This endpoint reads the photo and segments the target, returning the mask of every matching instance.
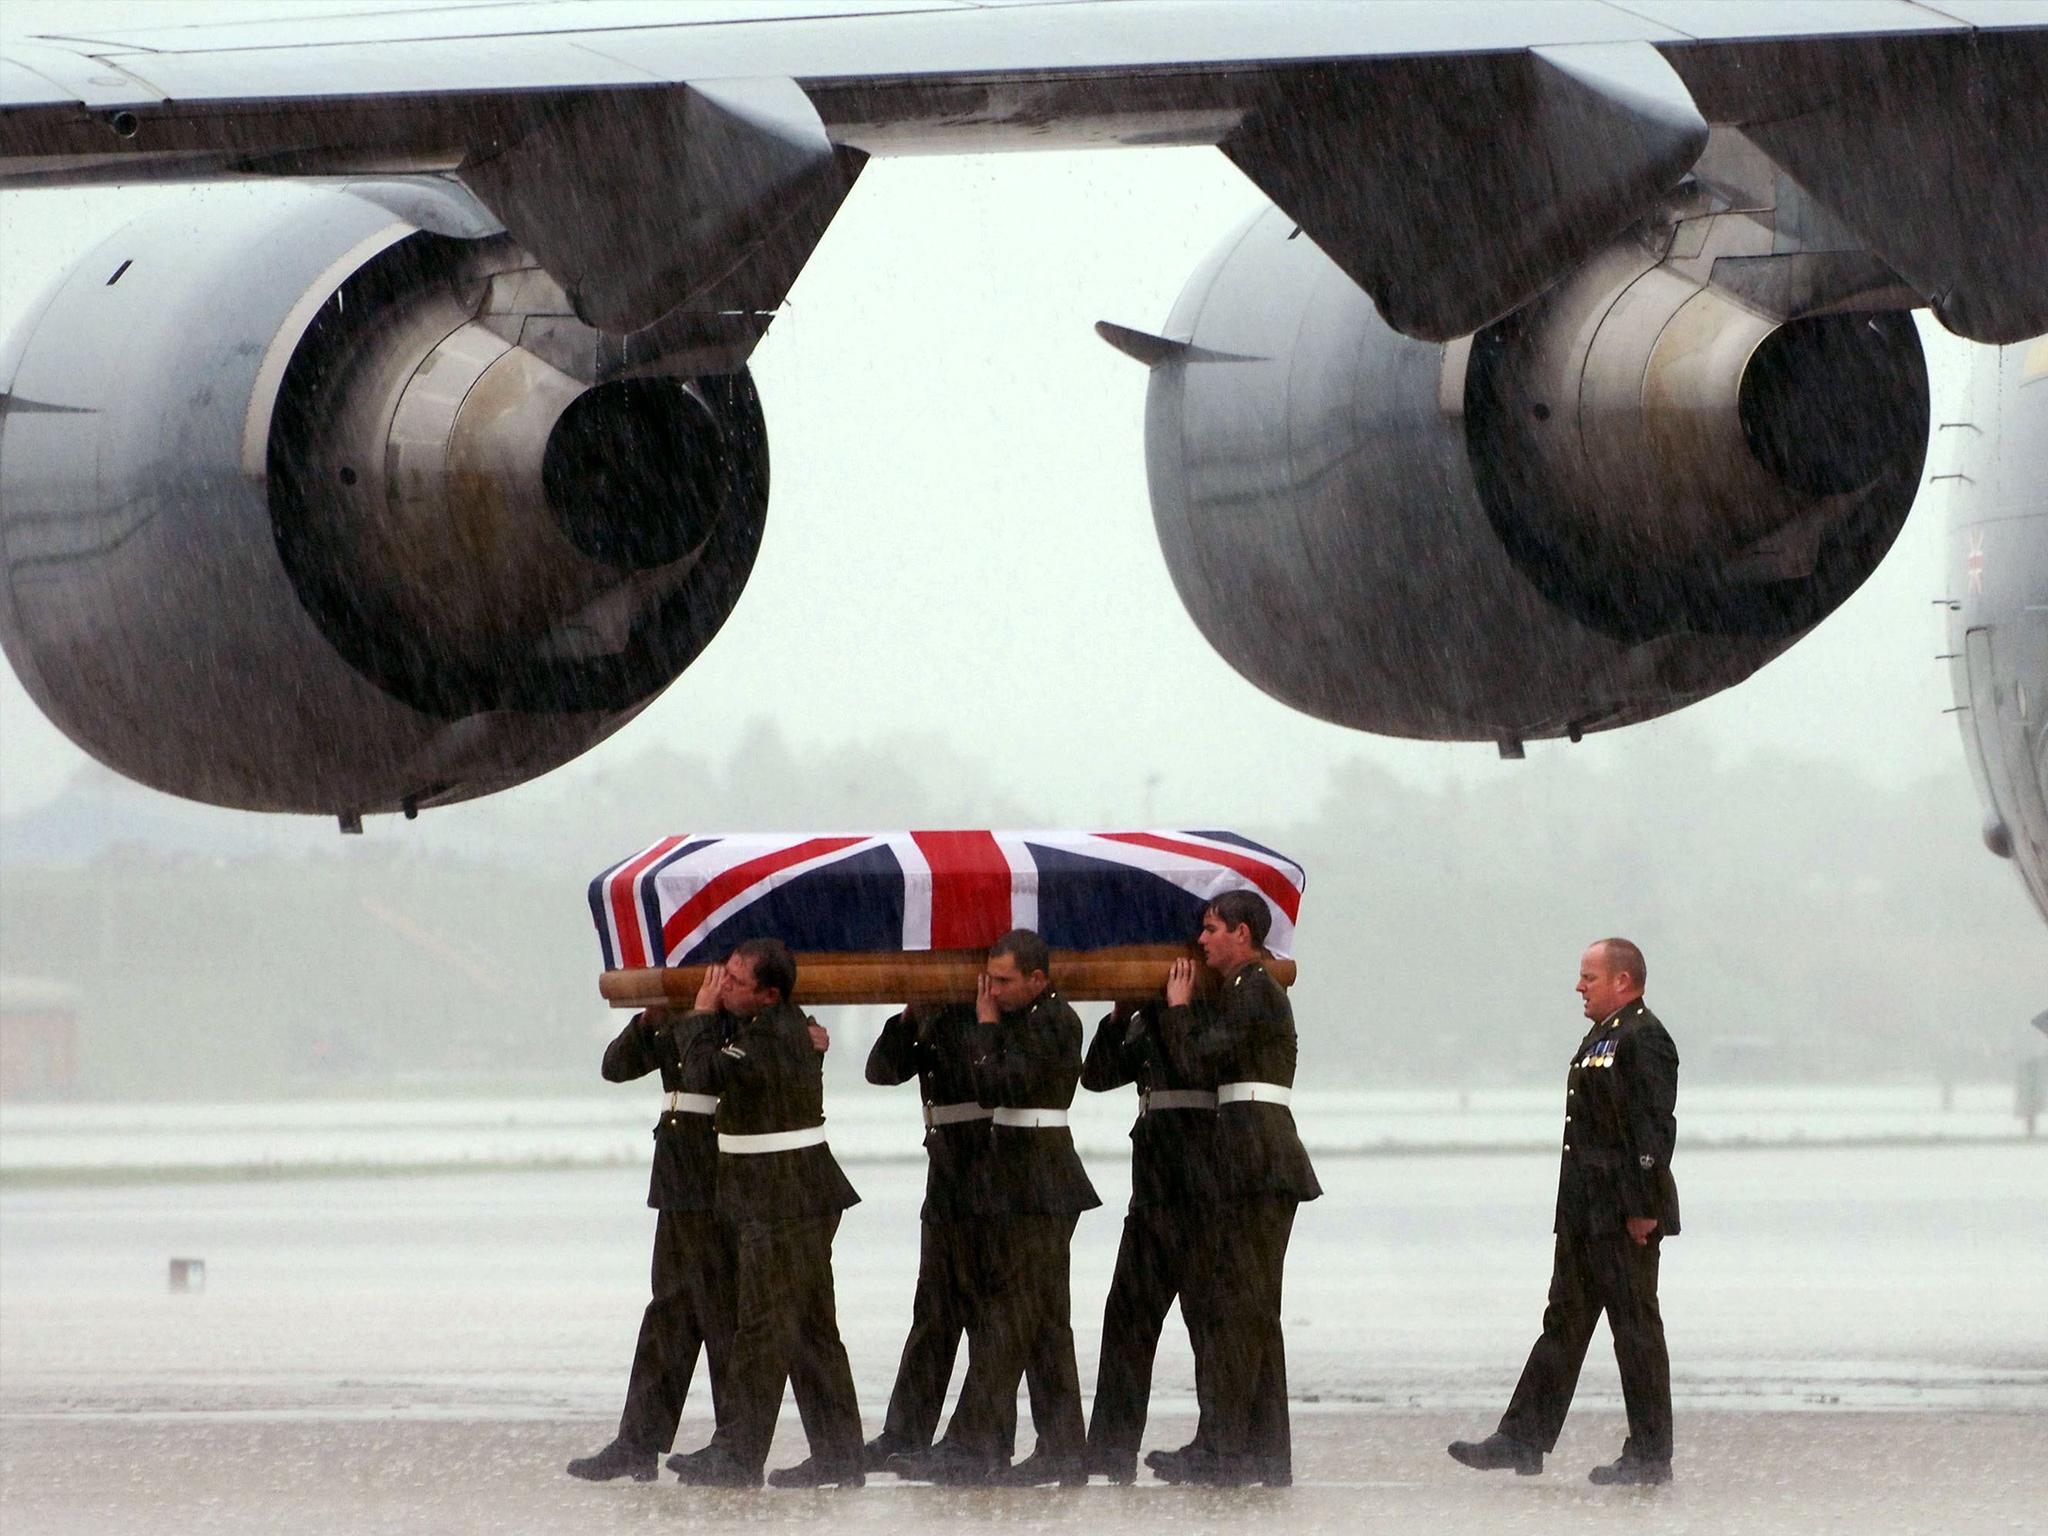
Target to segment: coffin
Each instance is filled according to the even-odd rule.
[[[1249,890],[1265,901],[1272,918],[1269,970],[1285,985],[1295,979],[1291,953],[1305,876],[1300,865],[1271,849],[1227,830],[1106,832],[951,830],[829,834],[689,834],[664,838],[604,870],[589,885],[589,899],[603,957],[600,992],[613,1006],[690,1005],[704,965],[722,959],[743,939],[779,937],[798,957],[797,1000],[806,1005],[971,1001],[988,944],[1013,927],[1036,929],[1053,949],[1053,984],[1072,1000],[1145,999],[1161,993],[1172,961],[1189,955],[1204,906],[1227,890]]]

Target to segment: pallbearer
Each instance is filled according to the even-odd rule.
[[[1216,1198],[1212,1163],[1217,1101],[1212,1077],[1189,1079],[1174,1070],[1161,1046],[1160,1004],[1120,1004],[1100,1022],[1084,1063],[1082,1085],[1097,1093],[1136,1083],[1140,1113],[1132,1127],[1132,1193],[1104,1315],[1100,1357],[1088,1436],[1089,1470],[1121,1484],[1133,1481],[1146,1421],[1154,1358],[1166,1314],[1178,1297],[1195,1354],[1202,1356],[1202,1291],[1194,1268],[1202,1253],[1200,1237]]]
[[[978,1020],[972,1004],[907,1007],[886,1023],[865,1064],[868,1082],[892,1087],[915,1079],[920,1089],[928,1165],[926,1193],[921,1213],[919,1263],[912,1315],[882,1433],[866,1446],[866,1470],[881,1469],[891,1456],[929,1448],[937,1427],[959,1346],[975,1306],[977,1225],[973,1207],[977,1183],[985,1174],[993,1111],[977,1101],[973,1064],[992,1048],[992,1026]],[[997,1405],[1004,1413],[1000,1451],[1006,1459],[1014,1443],[1015,1397]]]
[[[1176,962],[1169,979],[1161,1032],[1168,1062],[1184,1082],[1214,1081],[1218,1102],[1214,1146],[1215,1198],[1208,1215],[1198,1311],[1203,1316],[1197,1366],[1201,1419],[1194,1442],[1176,1452],[1153,1452],[1146,1461],[1166,1481],[1226,1485],[1291,1483],[1291,1449],[1281,1308],[1284,1259],[1297,1205],[1322,1193],[1289,1109],[1298,1048],[1289,999],[1261,964],[1272,917],[1264,899],[1248,890],[1225,892],[1205,908],[1198,944],[1221,985],[1214,1006],[1195,1010],[1196,978],[1193,961]]]
[[[718,1209],[737,1229],[737,1323],[717,1431],[709,1446],[668,1463],[687,1484],[748,1487],[760,1485],[786,1380],[793,1389],[811,1449],[806,1461],[772,1475],[775,1486],[861,1485],[861,1426],[851,1373],[837,1327],[831,1257],[841,1213],[859,1200],[826,1145],[822,1107],[822,1058],[813,1045],[806,1017],[792,1002],[796,964],[781,941],[757,937],[741,943],[722,966],[709,967],[681,1036],[685,1074],[701,1074],[718,1088]]]
[[[568,1473],[594,1482],[628,1476],[639,1482],[657,1477],[657,1457],[671,1446],[700,1352],[706,1356],[715,1412],[721,1399],[734,1329],[734,1230],[715,1213],[717,1149],[713,1118],[718,1103],[713,1092],[687,1091],[672,1012],[661,1008],[635,1014],[603,1053],[602,1074],[607,1082],[630,1082],[658,1072],[666,1096],[656,1127],[648,1204],[658,1212],[651,1275],[652,1294],[641,1323],[617,1437],[599,1453],[569,1462]]]
[[[968,1372],[945,1438],[925,1453],[891,1458],[902,1475],[950,1484],[1077,1485],[1086,1482],[1085,1436],[1070,1316],[1069,1251],[1078,1215],[1101,1204],[1075,1150],[1066,1117],[1081,1073],[1082,1028],[1073,1010],[1049,984],[1049,950],[1033,930],[1007,932],[993,944],[977,995],[976,1018],[990,1033],[989,1049],[973,1065],[977,1101],[992,1110],[987,1170],[976,1205],[981,1238]],[[1003,1425],[1028,1366],[1037,1449],[1014,1468],[1004,1466]]]

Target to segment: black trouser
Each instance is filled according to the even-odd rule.
[[[1624,1233],[1558,1236],[1541,1337],[1534,1345],[1499,1429],[1504,1433],[1547,1452],[1555,1448],[1595,1325],[1604,1310],[1608,1318],[1626,1404],[1629,1437],[1623,1453],[1646,1460],[1666,1460],[1672,1456],[1672,1419],[1668,1354],[1657,1298],[1660,1238],[1638,1247]]]
[[[932,1442],[943,1407],[961,1338],[973,1316],[977,1280],[976,1229],[973,1221],[955,1217],[928,1218],[920,1222],[920,1262],[913,1302],[913,1315],[886,1415],[884,1434],[897,1445],[920,1450]],[[1009,1455],[1015,1444],[1015,1395],[997,1404],[1002,1454]]]
[[[1019,1214],[984,1219],[979,1224],[977,1306],[969,1325],[970,1361],[957,1406],[946,1435],[947,1442],[975,1455],[995,1458],[1004,1453],[1004,1404],[1012,1416],[1020,1377],[1028,1377],[1030,1404],[1039,1450],[1054,1456],[1081,1458],[1086,1444],[1070,1315],[1069,1245],[1078,1217],[1072,1214]]]
[[[651,1299],[643,1313],[617,1438],[638,1449],[659,1452],[671,1447],[700,1352],[707,1354],[715,1416],[721,1416],[735,1323],[733,1233],[709,1211],[671,1211],[658,1211],[651,1271]]]
[[[1211,1209],[1203,1267],[1200,1311],[1204,1314],[1197,1357],[1197,1395],[1203,1410],[1195,1443],[1221,1456],[1252,1456],[1277,1469],[1291,1468],[1291,1443],[1281,1311],[1285,1256],[1297,1204],[1291,1197],[1223,1202]]]
[[[859,1410],[847,1357],[838,1330],[831,1263],[833,1239],[841,1216],[835,1214],[776,1222],[744,1221],[738,1229],[737,1321],[725,1394],[714,1443],[722,1445],[741,1465],[757,1470],[765,1466],[786,1381],[792,1388],[813,1457],[836,1464],[858,1466],[863,1446]]]
[[[1195,1271],[1202,1254],[1195,1219],[1189,1211],[1146,1205],[1128,1211],[1105,1309],[1098,1372],[1087,1438],[1091,1456],[1102,1459],[1134,1457],[1140,1448],[1146,1423],[1154,1360],[1164,1320],[1177,1296],[1198,1359],[1202,1351],[1201,1287]]]

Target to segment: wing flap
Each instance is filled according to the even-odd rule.
[[[850,187],[859,162],[841,160],[808,98],[789,80],[724,81],[681,90],[582,97],[497,154],[465,165],[461,177],[564,287],[580,319],[615,334],[643,328],[677,307],[697,304],[736,271],[777,274],[773,292],[755,295],[771,311],[783,296]]]
[[[2048,330],[2048,91],[2048,33],[1979,30],[1934,37],[1870,37],[1702,47],[1674,56],[1681,75],[1711,117],[1734,124],[1810,192],[1931,306],[1947,328],[1976,342],[2012,343]]]
[[[1689,171],[1706,145],[1708,129],[1670,65],[1647,43],[1625,43],[1473,57],[1389,61],[1367,71],[1333,72],[1292,85],[1222,145],[1225,153],[1373,298],[1389,323],[1406,334],[1437,341],[1468,335],[1528,301],[1645,213]]]

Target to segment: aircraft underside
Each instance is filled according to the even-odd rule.
[[[1793,645],[1857,589],[1893,543],[1920,486],[1933,424],[1913,308],[1987,344],[2048,330],[2048,10],[1788,8],[1781,34],[1687,33],[1713,16],[1682,6],[1267,6],[1081,3],[628,26],[576,8],[473,11],[105,42],[8,44],[0,84],[0,186],[267,176],[277,191],[230,221],[172,210],[135,223],[80,261],[0,353],[0,639],[29,693],[86,752],[144,784],[221,805],[359,818],[472,798],[545,772],[619,729],[691,663],[732,612],[758,551],[768,504],[767,427],[745,363],[868,157],[999,148],[1215,144],[1274,204],[1224,240],[1156,329],[1101,328],[1149,369],[1146,460],[1161,549],[1188,612],[1231,665],[1279,700],[1350,728],[1521,748],[1658,717],[1731,686]],[[2000,465],[2001,510],[1961,524],[2019,585],[1958,608],[1966,733],[1996,830],[2044,901],[2042,400],[2018,384],[1976,448]]]

